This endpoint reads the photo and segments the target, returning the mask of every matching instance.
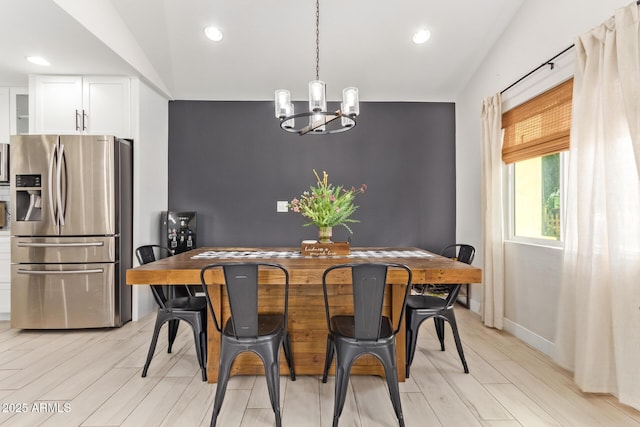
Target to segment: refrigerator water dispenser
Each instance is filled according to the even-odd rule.
[[[42,202],[41,175],[16,175],[15,186],[15,201],[16,221],[40,221],[42,218]]]

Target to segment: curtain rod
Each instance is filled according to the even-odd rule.
[[[517,80],[501,91],[500,94],[502,94],[528,77],[532,74],[545,66],[549,65],[551,70],[555,69],[554,68],[554,64],[552,61],[565,53],[576,46],[573,44],[554,56],[546,61]],[[640,0],[637,0],[639,4]]]
[[[576,46],[573,44],[554,56],[540,65],[523,76],[501,91],[500,94],[502,94],[528,77],[532,74],[545,66],[549,65],[551,70],[555,69],[554,68],[554,64],[552,61],[565,53]],[[636,0],[636,5],[640,5],[640,0]]]

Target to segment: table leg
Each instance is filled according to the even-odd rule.
[[[406,336],[405,321],[404,316],[400,321],[400,328],[396,338],[397,367],[398,371],[398,379],[400,382],[404,382],[406,373],[405,367],[406,363]],[[406,289],[406,285],[392,285],[392,320],[396,321],[401,313]]]
[[[207,328],[207,375],[208,383],[217,383],[219,366],[220,340],[220,334],[215,327],[210,311],[208,311]],[[208,285],[209,294],[214,311],[220,316],[222,312],[222,286],[218,285]]]

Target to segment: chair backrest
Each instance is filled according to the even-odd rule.
[[[144,245],[139,247],[135,250],[136,256],[140,264],[143,265],[157,260],[168,256],[172,256],[173,252],[169,249],[165,247],[158,245]]]
[[[445,256],[460,262],[471,264],[475,255],[475,249],[473,246],[466,244],[452,244],[442,249],[439,255]],[[456,301],[461,288],[463,284],[458,284],[454,286],[448,286],[446,301],[446,306],[450,306]]]
[[[475,254],[475,249],[473,246],[466,244],[453,244],[446,247],[441,250],[440,255],[448,257],[467,264],[471,264],[474,258]]]
[[[168,248],[157,245],[144,245],[139,247],[135,250],[136,256],[140,264],[143,265],[173,255],[173,252]],[[167,296],[164,291],[164,287],[160,285],[150,285],[155,301],[161,308],[166,309]]]
[[[363,263],[359,264],[343,264],[335,265],[326,269],[323,275],[323,290],[327,323],[329,330],[331,330],[331,317],[328,290],[328,276],[333,271],[341,269],[351,269],[353,297],[354,335],[357,340],[372,340],[376,341],[380,339],[383,313],[384,293],[387,282],[387,272],[389,268],[395,268],[404,269],[407,274],[407,278],[402,309],[397,321],[394,335],[398,332],[401,320],[403,317],[406,304],[406,299],[410,289],[412,277],[411,270],[403,264],[389,263]]]
[[[259,269],[264,268],[275,268],[281,270],[284,276],[284,306],[283,310],[285,326],[288,318],[288,301],[289,275],[287,270],[281,264],[258,262],[246,262],[242,263],[218,263],[207,265],[201,269],[201,282],[216,329],[221,332],[223,319],[219,318],[213,307],[205,278],[207,270],[222,269],[224,275],[231,317],[235,338],[256,338],[258,334],[258,318],[259,296],[258,290],[259,282]]]

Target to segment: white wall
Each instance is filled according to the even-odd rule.
[[[95,0],[90,2],[73,0],[53,0],[56,4],[80,23],[90,32],[130,65],[137,70],[140,75],[160,93],[169,96],[169,91],[153,66],[149,61],[147,57],[128,27],[123,21],[112,3],[108,1],[99,1]]]
[[[456,100],[456,123],[457,223],[457,241],[473,244],[479,250],[473,265],[483,266],[480,195],[481,162],[480,151],[480,113],[482,100],[502,90],[521,77],[573,43],[578,36],[598,25],[614,14],[614,10],[629,4],[630,0],[526,0],[467,85],[460,92]],[[505,275],[505,328],[535,347],[547,353],[553,350],[556,316],[555,296],[560,283],[561,251],[554,248],[507,243],[505,247],[506,270]],[[471,306],[476,312],[481,309],[482,287],[471,285]],[[530,82],[525,82],[504,94],[510,97],[517,97],[519,92],[530,90]],[[546,74],[561,73],[558,69],[552,71],[547,67],[535,73],[538,80]],[[576,55],[572,49],[567,55]]]
[[[143,82],[136,80],[138,89],[133,88],[132,93],[137,95],[139,108],[132,108],[133,114],[138,116],[132,118],[132,123],[138,123],[138,129],[133,131],[136,136],[134,143],[134,228],[133,245],[134,249],[143,244],[159,244],[159,226],[160,212],[166,210],[168,205],[168,100],[156,92]],[[148,286],[134,286],[133,291],[133,321],[138,320],[155,310],[155,303]],[[138,264],[134,254],[134,266]]]

